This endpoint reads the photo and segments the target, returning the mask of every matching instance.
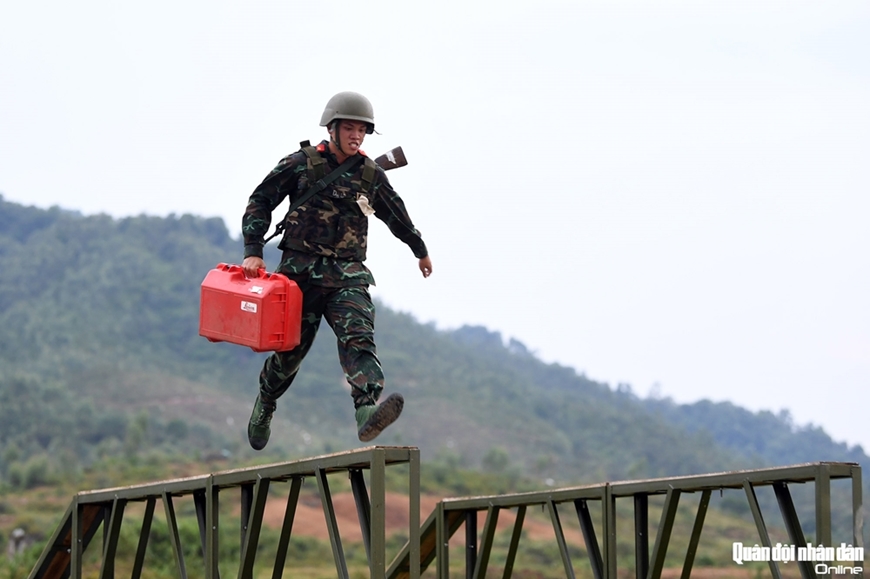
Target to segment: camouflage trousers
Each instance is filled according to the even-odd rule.
[[[300,287],[303,297],[300,344],[291,351],[276,352],[267,358],[260,374],[259,385],[261,397],[268,400],[276,400],[284,394],[291,385],[317,334],[323,317],[336,335],[339,360],[347,380],[350,385],[355,408],[377,402],[384,387],[384,375],[376,350],[374,339],[374,323],[375,309],[366,285],[334,288],[312,285],[304,278],[289,275]]]

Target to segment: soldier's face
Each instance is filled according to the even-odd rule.
[[[342,120],[337,123],[337,129],[333,128],[330,132],[335,140],[338,141],[341,146],[342,151],[349,155],[353,155],[358,152],[366,136],[367,124],[363,122],[346,120]]]

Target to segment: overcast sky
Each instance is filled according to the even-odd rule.
[[[481,324],[524,343],[546,361],[557,361],[608,384],[627,383],[642,397],[654,392],[680,402],[729,400],[752,410],[789,410],[797,425],[819,424],[837,440],[870,448],[870,251],[870,3],[864,2],[515,2],[290,2],[47,0],[0,5],[0,192],[8,201],[122,216],[192,213],[223,218],[235,236],[249,193],[282,156],[326,134],[317,124],[327,99],[340,90],[360,91],[373,101],[378,131],[364,145],[373,156],[401,144],[411,164],[389,174],[429,247],[435,274],[424,281],[411,251],[375,221],[368,258],[383,302],[442,328]]]

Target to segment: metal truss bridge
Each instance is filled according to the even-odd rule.
[[[466,578],[511,577],[520,547],[527,510],[534,506],[548,513],[566,577],[574,579],[577,548],[581,546],[587,568],[596,579],[617,579],[618,538],[616,527],[617,503],[629,502],[635,518],[630,542],[635,555],[634,575],[639,579],[658,579],[662,574],[680,500],[685,495],[698,494],[689,544],[682,546],[682,579],[690,578],[712,492],[740,490],[753,516],[761,546],[773,546],[756,492],[760,487],[772,487],[790,543],[800,546],[807,543],[790,489],[811,482],[815,492],[815,544],[832,546],[831,481],[844,478],[851,491],[851,546],[863,548],[862,484],[860,465],[850,463],[820,462],[773,468],[589,485],[533,492],[441,500],[422,525],[420,514],[420,454],[416,447],[371,447],[295,461],[120,488],[81,492],[76,494],[28,579],[81,579],[85,554],[98,561],[99,579],[115,579],[117,549],[127,506],[138,504],[137,514],[144,509],[130,579],[141,579],[157,503],[161,502],[179,578],[188,579],[188,565],[196,565],[195,577],[219,579],[220,514],[235,521],[227,512],[240,512],[238,579],[253,579],[267,498],[285,484],[286,507],[272,567],[271,579],[281,579],[288,563],[290,540],[304,478],[316,482],[338,578],[350,578],[330,485],[331,477],[349,477],[371,578],[416,579],[428,569],[426,576],[447,579],[450,575],[450,557],[460,550]],[[407,474],[408,514],[407,543],[387,561],[387,466],[406,465],[400,471]],[[189,516],[197,521],[201,558],[186,561],[178,522],[186,510],[175,506],[193,498]],[[509,540],[498,569],[490,565],[496,542],[497,522],[501,513],[510,513]],[[570,545],[562,524],[566,511],[577,517],[584,544]],[[659,522],[650,534],[650,497],[664,498]],[[810,562],[794,562],[804,579],[816,577],[816,567]],[[768,571],[776,579],[782,578],[781,565],[771,560]],[[464,526],[464,542],[449,540]],[[232,499],[231,509],[220,509],[221,498]],[[98,553],[94,554],[94,539],[102,527]],[[267,566],[261,549],[259,566]]]

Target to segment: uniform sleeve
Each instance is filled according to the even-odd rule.
[[[245,246],[244,251],[244,257],[262,257],[263,253],[264,238],[271,224],[272,212],[289,193],[292,201],[296,194],[299,177],[306,172],[307,163],[304,153],[298,151],[282,159],[250,196],[247,207],[242,219],[242,232]]]
[[[375,215],[388,226],[393,235],[409,246],[416,257],[421,259],[428,256],[428,251],[420,233],[414,226],[408,214],[403,201],[391,186],[386,175],[381,168],[377,170],[379,178],[374,188],[372,207],[375,211]]]

